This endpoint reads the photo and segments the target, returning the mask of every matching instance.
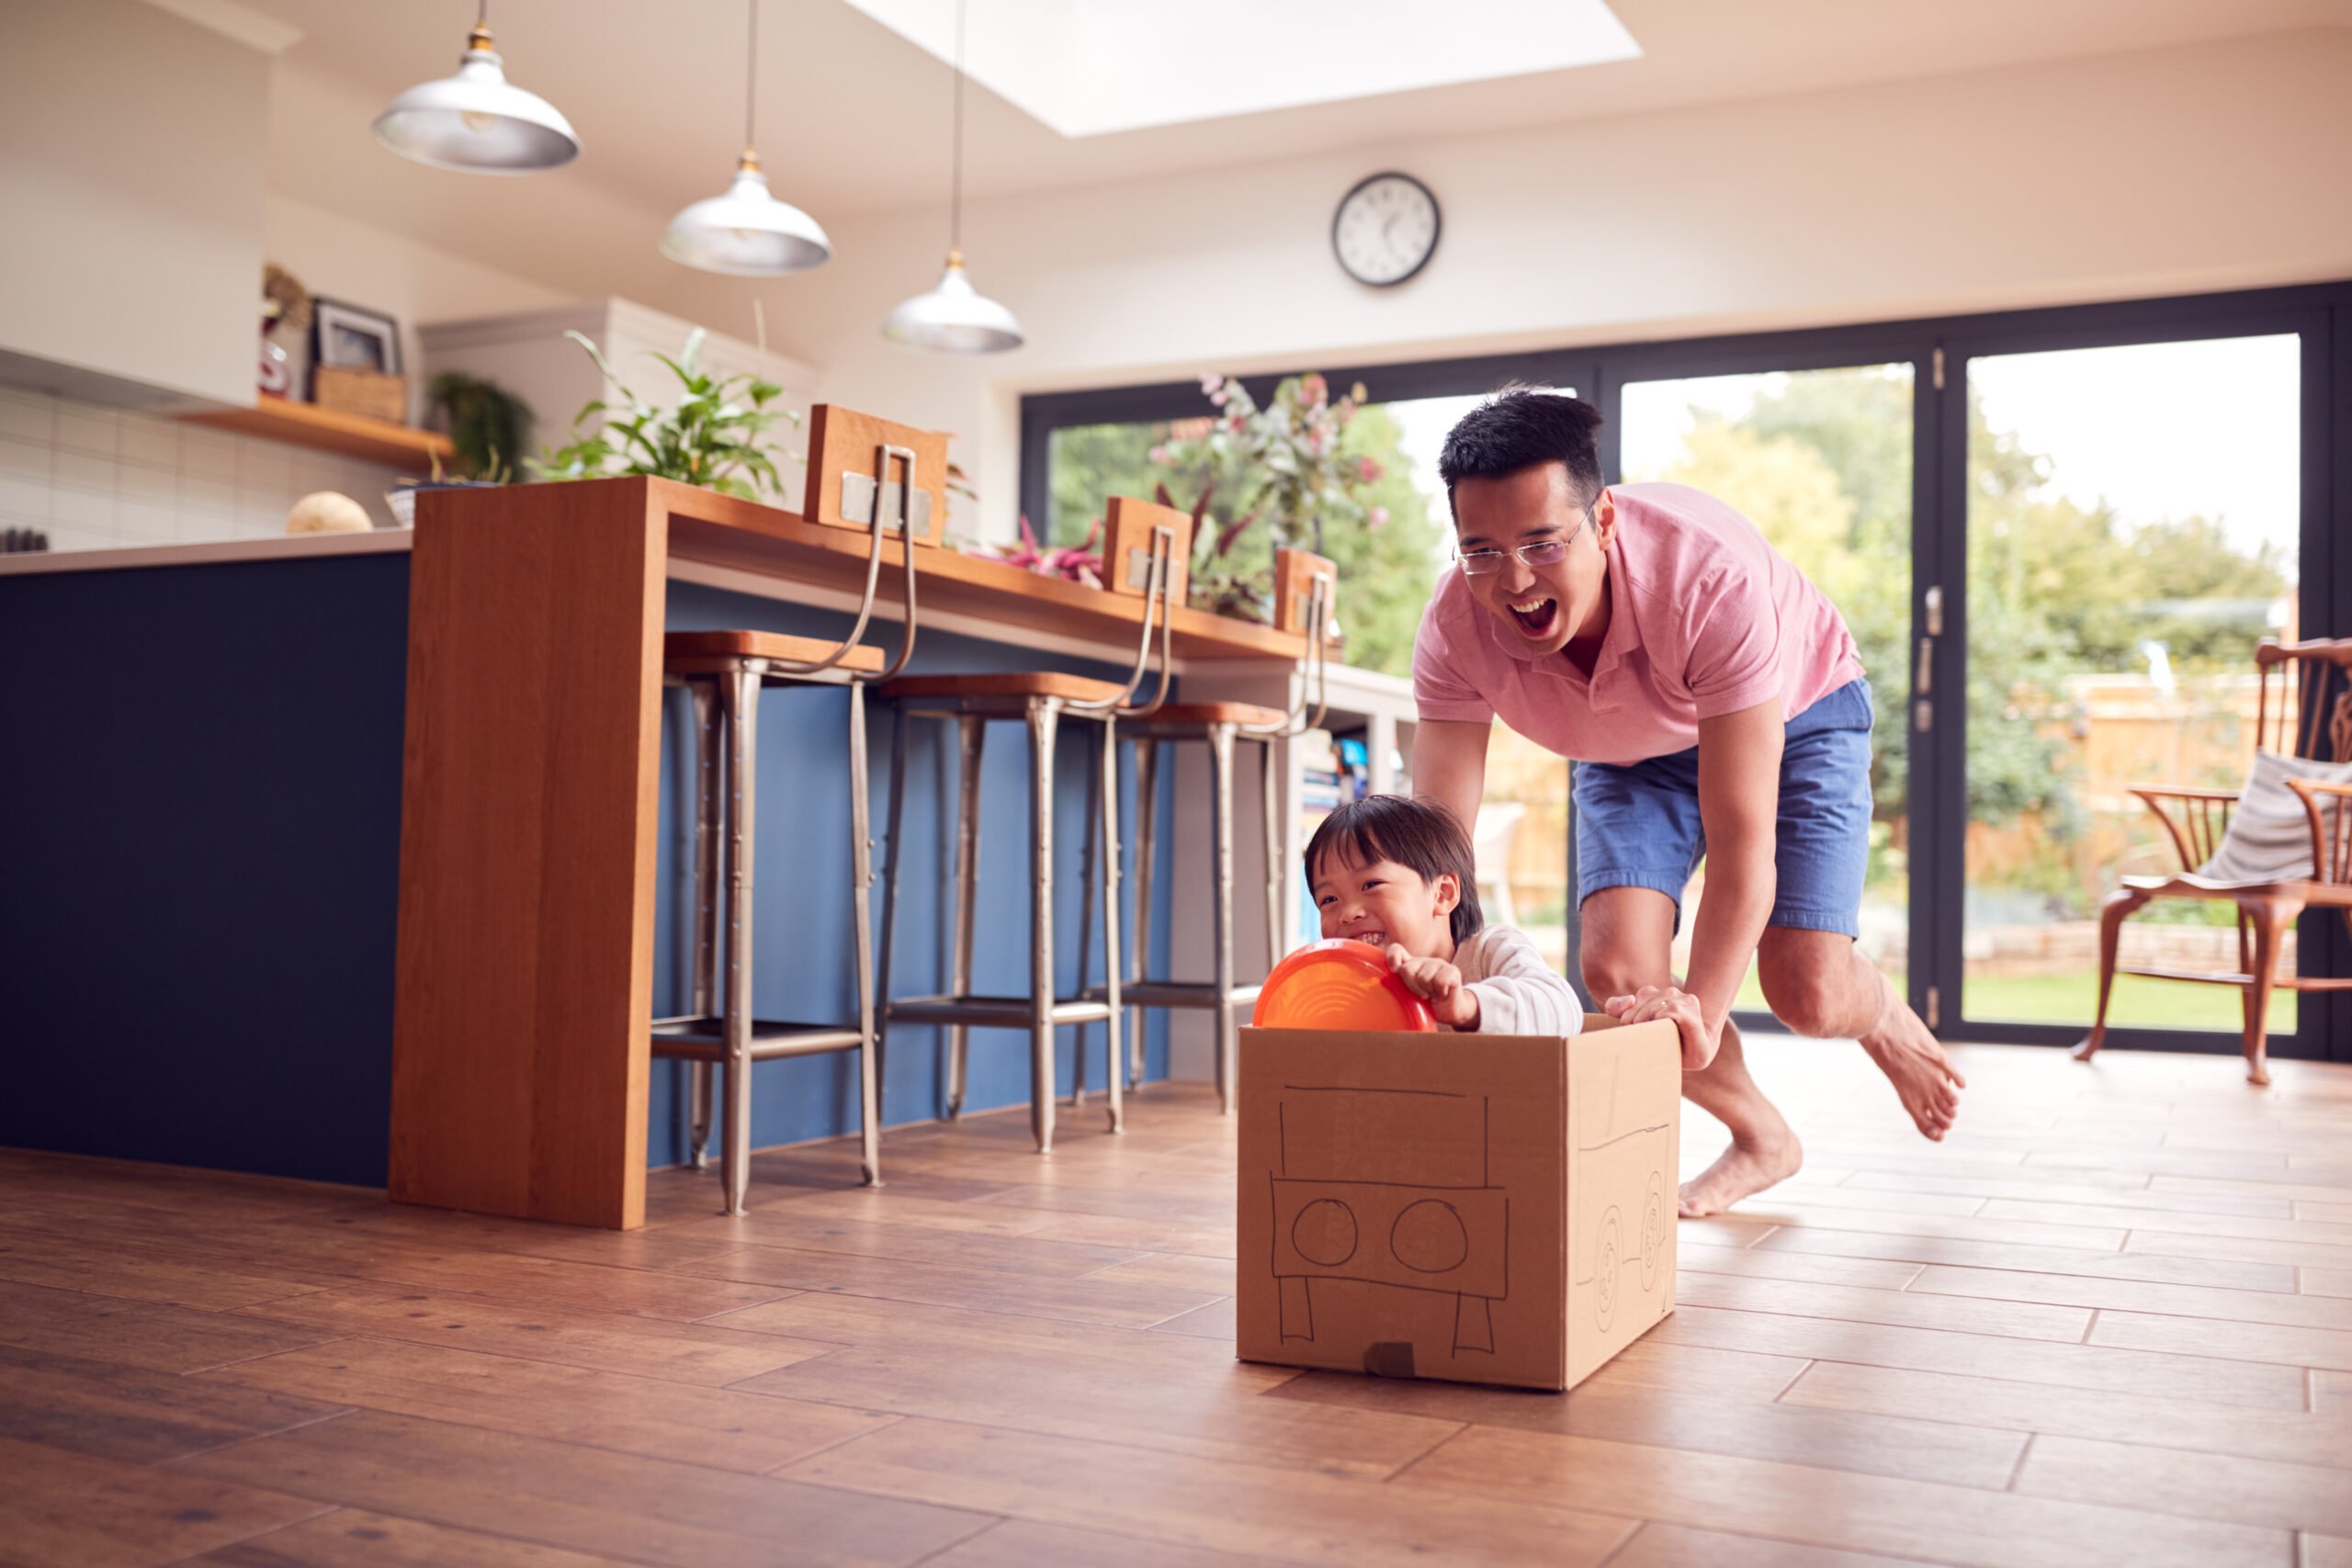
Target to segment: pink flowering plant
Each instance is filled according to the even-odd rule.
[[[1100,589],[1102,585],[1103,558],[1099,547],[1104,525],[1102,518],[1094,519],[1081,546],[1047,549],[1040,546],[1025,512],[1019,517],[1020,544],[994,551],[994,558],[1044,575],[1054,576]]]
[[[1320,551],[1327,528],[1353,526],[1377,528],[1386,521],[1385,509],[1367,503],[1363,492],[1384,476],[1380,464],[1372,458],[1341,452],[1342,435],[1367,395],[1361,382],[1337,400],[1320,373],[1292,377],[1279,383],[1270,402],[1261,409],[1239,378],[1212,373],[1202,376],[1201,389],[1216,413],[1170,425],[1169,438],[1151,450],[1151,462],[1191,479],[1200,491],[1193,506],[1195,551],[1191,578],[1193,604],[1216,612],[1264,620],[1272,603],[1272,547],[1287,546]],[[1220,488],[1235,497],[1222,524],[1210,523],[1209,504]],[[1268,548],[1237,556],[1236,547],[1262,524]],[[1159,499],[1173,505],[1163,483]]]

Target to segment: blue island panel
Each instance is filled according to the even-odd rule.
[[[409,557],[399,554],[17,575],[0,580],[0,1144],[377,1186],[386,1180]],[[845,694],[783,689],[763,700],[755,880],[758,1012],[783,1019],[852,1016]],[[912,736],[896,991],[944,989],[956,743],[953,726],[918,722]],[[986,763],[976,976],[978,989],[1013,993],[1028,983],[1026,742],[1020,725],[991,726]],[[842,1134],[857,1124],[853,1057],[763,1064],[754,1075],[754,1144],[762,1146]],[[682,694],[665,706],[654,992],[657,1011],[684,1010],[685,974],[678,881],[692,739]],[[1067,725],[1056,773],[1057,973],[1075,984],[1086,773],[1098,730]],[[848,616],[690,584],[670,585],[670,626],[840,635]],[[935,1115],[944,1086],[944,1031],[902,1027],[888,1051],[885,1123]],[[974,1111],[1026,1102],[1028,1050],[1022,1032],[975,1030],[967,1106]],[[912,669],[928,671],[1033,668],[1037,655],[986,640],[925,632]],[[675,1163],[684,1065],[657,1062],[652,1072],[649,1161]],[[892,713],[869,703],[874,835],[885,829]],[[1160,835],[1154,963],[1164,973],[1171,834]],[[1149,1077],[1166,1072],[1164,1016],[1148,1029]],[[1069,1086],[1077,1031],[1061,1030],[1058,1082]],[[1090,1031],[1090,1084],[1101,1088],[1102,1029]],[[1049,660],[1074,671],[1118,678],[1110,667]]]

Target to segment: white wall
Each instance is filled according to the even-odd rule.
[[[138,385],[155,396],[243,403],[252,397],[261,249],[270,59],[266,53],[133,0],[78,0],[74,4],[9,4],[0,52],[0,350]]]
[[[978,362],[913,355],[880,341],[876,327],[894,301],[932,283],[944,248],[944,216],[932,209],[835,223],[837,261],[811,277],[807,310],[785,324],[794,352],[824,367],[820,396],[958,433],[957,457],[977,473],[986,534],[1009,537],[1016,511],[1017,400],[1021,390],[1181,377],[1201,370],[1293,367],[2045,304],[2352,276],[2352,30],[2322,28],[2187,48],[2113,55],[1518,132],[1371,147],[1339,155],[982,204],[967,211],[965,238],[975,283],[1022,316],[1030,346]],[[1426,274],[1396,290],[1365,290],[1339,273],[1327,243],[1331,208],[1356,177],[1386,165],[1409,169],[1431,185],[1444,208],[1443,244]]]
[[[409,376],[410,423],[424,421],[424,364],[419,334],[421,325],[443,321],[545,309],[569,302],[567,296],[536,283],[325,209],[274,194],[267,198],[264,246],[267,258],[290,271],[311,293],[390,315],[400,324],[403,371]],[[300,367],[307,351],[288,332],[280,337]],[[543,422],[556,411],[539,410]]]

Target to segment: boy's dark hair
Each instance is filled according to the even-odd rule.
[[[1455,484],[1463,479],[1504,477],[1539,464],[1556,461],[1566,465],[1573,496],[1579,506],[1589,506],[1603,488],[1595,437],[1603,417],[1594,406],[1575,397],[1510,384],[1462,417],[1445,438],[1438,464],[1452,509]]]
[[[1339,850],[1362,863],[1386,860],[1408,867],[1430,883],[1447,874],[1456,877],[1461,897],[1450,916],[1452,937],[1458,946],[1483,929],[1483,918],[1477,897],[1475,855],[1470,838],[1450,812],[1435,804],[1395,795],[1374,795],[1339,807],[1318,825],[1305,851],[1304,864],[1311,886],[1321,860]]]

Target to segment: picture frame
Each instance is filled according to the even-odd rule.
[[[312,367],[367,371],[385,375],[401,374],[400,331],[395,318],[345,302],[318,297],[315,300],[310,344]]]

